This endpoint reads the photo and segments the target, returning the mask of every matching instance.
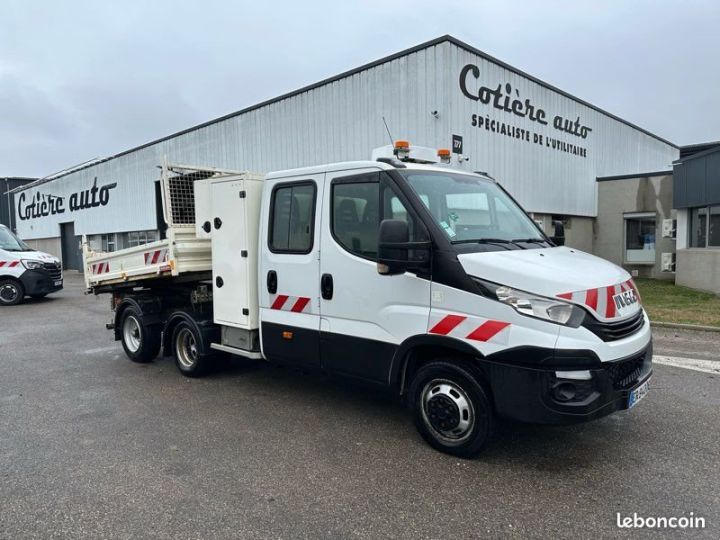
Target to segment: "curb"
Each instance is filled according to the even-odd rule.
[[[654,327],[665,328],[672,328],[688,330],[692,330],[710,332],[720,332],[720,327],[705,326],[680,323],[676,323],[662,322],[651,321],[650,325]]]

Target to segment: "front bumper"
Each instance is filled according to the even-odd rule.
[[[46,270],[40,269],[34,270],[27,270],[20,276],[20,280],[23,286],[26,295],[40,295],[47,294],[61,290],[63,287],[63,281],[62,276],[58,277],[53,275]]]
[[[533,366],[508,362],[508,355],[490,355],[485,360],[485,368],[489,376],[497,412],[500,416],[525,422],[545,424],[572,424],[596,419],[627,408],[630,393],[648,380],[652,373],[652,340],[646,347],[630,356],[613,361],[601,362],[592,351],[577,351],[561,356],[556,353],[541,351],[525,351],[524,355],[535,355],[542,360]],[[565,378],[563,372],[583,370],[585,379]]]

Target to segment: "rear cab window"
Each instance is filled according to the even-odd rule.
[[[270,251],[274,253],[306,254],[312,251],[314,243],[314,230],[316,199],[317,188],[313,181],[303,181],[286,184],[280,184],[274,187],[271,198],[268,243]]]

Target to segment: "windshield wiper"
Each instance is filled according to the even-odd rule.
[[[513,244],[514,243],[506,239],[492,238],[482,238],[478,239],[470,239],[453,241],[452,244],[464,244],[468,243],[487,244],[499,244],[505,246],[509,244]],[[512,248],[506,247],[507,250]]]
[[[511,240],[512,243],[516,243],[520,242],[525,243],[547,243],[547,241],[543,239],[539,238],[528,238],[526,239],[515,239]]]

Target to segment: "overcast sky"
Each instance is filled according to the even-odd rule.
[[[720,139],[720,1],[503,1],[467,0],[331,2],[293,1],[146,0],[90,1],[67,0],[0,0],[0,176],[43,176],[89,159],[107,156],[317,81],[441,35],[450,34],[510,64],[680,145]]]

